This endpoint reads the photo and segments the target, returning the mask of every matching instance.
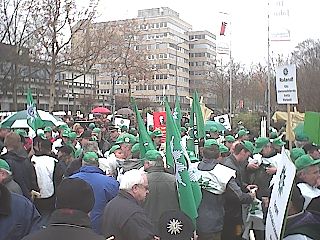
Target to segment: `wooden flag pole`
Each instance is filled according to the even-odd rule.
[[[292,125],[291,112],[291,108],[290,104],[287,104],[287,112],[288,120],[287,118],[288,129],[287,127],[288,131],[288,138],[287,138],[289,142],[289,149],[291,152],[292,146]]]

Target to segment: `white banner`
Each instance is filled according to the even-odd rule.
[[[276,81],[277,103],[279,104],[298,104],[297,88],[296,81],[296,66],[294,65],[286,65],[284,66],[280,66],[276,68]]]
[[[118,126],[120,128],[124,125],[128,127],[128,130],[130,125],[130,120],[128,119],[118,118],[116,117],[114,121],[115,126]]]
[[[290,16],[289,5],[289,1],[285,0],[271,0],[270,3],[270,14],[269,18],[270,36],[270,40],[273,41],[290,41],[291,36],[290,35]]]
[[[286,214],[287,207],[289,199],[296,172],[295,166],[286,154],[283,147],[281,157],[278,162],[277,171],[272,180],[273,186],[267,214],[266,224],[265,239],[270,240],[281,240],[282,230]]]
[[[229,118],[229,115],[227,114],[223,114],[225,115],[222,115],[214,117],[214,121],[217,122],[221,123],[226,129],[231,130],[231,126]]]

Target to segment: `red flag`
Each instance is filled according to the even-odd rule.
[[[226,22],[222,22],[220,31],[220,35],[225,35],[225,31],[227,23]]]

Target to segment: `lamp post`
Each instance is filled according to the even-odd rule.
[[[116,74],[115,69],[114,67],[111,74],[112,80],[112,87],[111,94],[112,98],[111,100],[112,114],[114,120],[115,104],[115,80]]]

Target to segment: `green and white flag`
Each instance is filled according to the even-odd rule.
[[[175,105],[173,113],[172,112],[173,118],[180,133],[181,129],[181,121],[182,117],[180,103],[179,99],[177,98],[175,102]]]
[[[36,132],[37,130],[38,129],[44,126],[44,122],[43,121],[40,117],[37,111],[36,106],[33,100],[32,94],[30,90],[28,90],[27,95],[27,122],[30,127]]]
[[[190,116],[190,124],[191,130],[189,133],[191,140],[191,145],[189,140],[188,149],[188,150],[193,151],[198,157],[198,146],[199,139],[204,138],[205,138],[205,132],[203,116],[201,109],[201,107],[197,91],[196,90],[193,94],[193,98]]]
[[[167,164],[171,166],[174,165],[176,181],[177,183],[178,193],[180,209],[193,220],[194,224],[198,215],[197,211],[197,207],[195,199],[199,200],[199,197],[194,195],[189,173],[187,167],[186,161],[184,156],[181,144],[181,135],[176,126],[172,115],[171,110],[167,101],[165,101],[166,117],[166,154]]]
[[[138,124],[139,138],[140,157],[143,158],[148,150],[155,150],[155,148],[153,142],[150,137],[145,126],[142,118],[138,110],[138,108],[134,99],[133,97],[131,100],[136,116],[137,124]]]

